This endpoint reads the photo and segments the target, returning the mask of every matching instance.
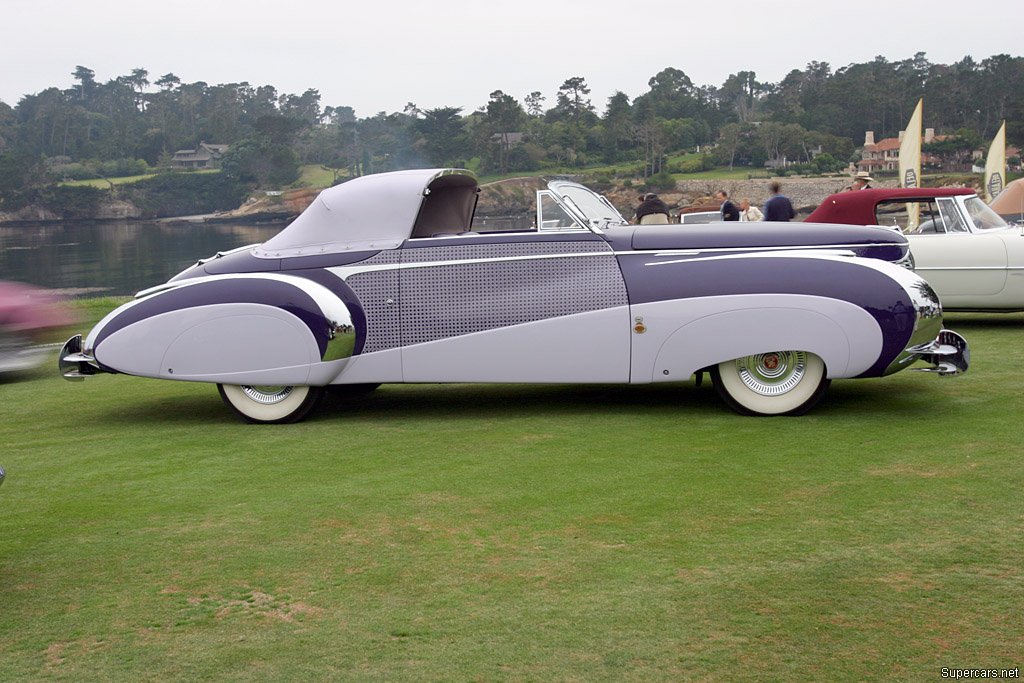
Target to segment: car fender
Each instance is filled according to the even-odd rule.
[[[829,378],[852,377],[864,372],[877,360],[882,349],[882,332],[877,322],[867,311],[849,302],[811,295],[759,294],[723,296],[649,303],[633,307],[635,316],[643,319],[644,330],[662,331],[647,342],[647,351],[635,338],[633,377],[636,382],[685,380],[698,370],[741,357],[770,351],[797,350],[815,353],[825,361]]]
[[[355,352],[357,331],[346,303],[325,286],[301,277],[275,274],[234,274],[193,279],[152,291],[110,313],[86,338],[85,349],[103,369],[146,377],[239,384],[326,384],[336,376]]]

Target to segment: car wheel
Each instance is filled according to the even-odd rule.
[[[712,377],[716,389],[727,405],[742,414],[763,416],[778,415],[800,415],[815,407],[823,398],[829,385],[823,360],[815,354],[802,351],[780,351],[753,355],[721,363],[712,368]]]
[[[225,403],[237,414],[249,423],[291,423],[301,421],[316,408],[323,395],[324,391],[322,387],[301,386],[274,386],[230,385],[218,384],[218,390]]]

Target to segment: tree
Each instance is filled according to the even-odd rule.
[[[754,130],[754,125],[747,123],[729,123],[722,128],[720,137],[714,151],[714,158],[717,163],[728,164],[729,170],[733,170],[733,165],[741,146],[748,142]]]
[[[538,91],[533,91],[525,98],[526,108],[528,115],[535,118],[539,118],[543,113],[543,103],[546,98]]]
[[[618,90],[609,99],[601,128],[602,148],[606,162],[613,163],[619,160],[620,155],[628,151],[632,146],[633,141],[632,120],[632,111],[628,96]]]
[[[583,77],[576,76],[566,80],[559,89],[557,96],[557,104],[551,113],[555,113],[555,120],[569,120],[577,127],[584,125],[591,125],[596,117],[592,103],[586,97],[591,91]]]
[[[844,162],[836,160],[831,154],[824,152],[814,158],[812,162],[816,172],[821,174],[837,172],[843,169],[846,165]]]
[[[42,157],[28,154],[18,154],[14,155],[0,155],[0,205],[7,209],[18,208],[22,205],[29,203],[38,196],[38,191],[50,183]]]
[[[634,112],[635,117],[633,131],[637,146],[643,155],[643,175],[645,179],[663,170],[664,153],[666,148],[666,138],[662,119],[657,118],[653,100],[640,98]]]
[[[317,89],[307,89],[301,96],[291,95],[282,95],[279,102],[279,112],[284,116],[299,119],[312,126],[320,123],[321,119],[320,94]]]
[[[756,81],[756,74],[752,71],[740,71],[739,73],[730,75],[719,92],[721,98],[724,105],[732,108],[735,112],[739,121],[745,123],[755,120],[754,115],[757,96],[763,92],[764,85]]]
[[[1018,147],[1024,146],[1024,97],[1016,99],[1012,102],[1008,113],[1007,126],[1007,140]]]
[[[279,187],[292,183],[300,177],[298,158],[294,151],[284,145],[273,142],[268,137],[257,137],[243,140],[231,146],[222,156],[222,171],[231,179],[246,183],[254,183],[258,188]]]
[[[949,170],[957,170],[970,164],[972,160],[972,155],[975,150],[982,146],[983,142],[982,138],[976,131],[966,128],[960,128],[953,135],[946,138],[922,145],[922,152],[929,155],[937,156],[943,160],[943,167]]]
[[[133,90],[135,107],[141,112],[144,108],[144,101],[143,92],[145,87],[149,85],[148,75],[148,71],[142,68],[135,68],[129,76],[120,77],[119,80],[125,83]]]
[[[519,132],[525,121],[526,115],[518,101],[499,90],[490,93],[490,100],[487,106],[485,116],[485,123],[489,138],[487,146],[488,150],[493,148],[496,141],[498,150],[498,172],[502,174],[507,173],[509,169],[509,156],[511,145],[509,133]]]
[[[160,77],[154,84],[163,91],[172,91],[180,85],[181,81],[174,73],[169,73]]]
[[[423,151],[430,163],[435,166],[451,166],[458,156],[463,154],[467,142],[464,133],[460,107],[442,107],[424,110],[422,118],[414,121],[413,127],[423,138]]]
[[[666,119],[688,118],[697,114],[698,104],[695,96],[695,89],[691,80],[682,70],[668,67],[649,79],[649,91],[637,98],[635,105],[639,102],[648,102],[652,108],[654,116]]]
[[[291,146],[302,129],[306,127],[307,122],[301,119],[283,115],[266,115],[259,118],[255,123],[254,130],[256,134],[278,145]]]
[[[83,102],[88,101],[96,88],[95,75],[94,71],[84,66],[78,65],[73,73],[74,78],[79,81],[79,86],[77,86],[78,95],[78,99]]]
[[[3,154],[4,150],[9,147],[16,133],[16,119],[14,110],[8,105],[0,101],[0,154]]]

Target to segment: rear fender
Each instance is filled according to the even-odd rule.
[[[875,319],[863,309],[850,303],[829,298],[799,295],[750,295],[670,301],[634,307],[649,331],[664,329],[666,334],[654,354],[653,364],[645,368],[634,363],[634,381],[679,381],[687,379],[698,370],[741,357],[772,351],[796,350],[814,353],[824,360],[829,378],[853,377],[863,372],[877,360],[882,348],[882,333]]]

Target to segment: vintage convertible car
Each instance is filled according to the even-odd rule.
[[[1021,227],[1009,225],[969,188],[887,189],[883,188],[840,193],[830,196],[808,217],[808,221],[862,225],[883,224],[907,232],[915,271],[932,285],[946,310],[974,311],[979,310],[1004,311],[1024,310],[1024,238]],[[908,208],[917,208],[917,222]]]
[[[475,175],[463,169],[432,169],[364,176],[324,191],[304,213],[269,241],[206,259],[109,314],[85,338],[73,337],[61,352],[61,372],[71,380],[103,372],[216,383],[225,402],[244,419],[255,422],[294,422],[312,410],[327,385],[345,385],[356,391],[394,382],[643,383],[686,380],[707,370],[727,404],[748,415],[800,414],[820,401],[831,379],[884,376],[923,359],[938,374],[957,374],[968,367],[969,350],[960,335],[942,329],[941,307],[930,286],[898,263],[908,255],[905,237],[885,228],[797,224],[710,226],[630,226],[605,198],[574,182],[555,181],[539,193],[533,229],[490,233],[472,230],[478,188]]]

